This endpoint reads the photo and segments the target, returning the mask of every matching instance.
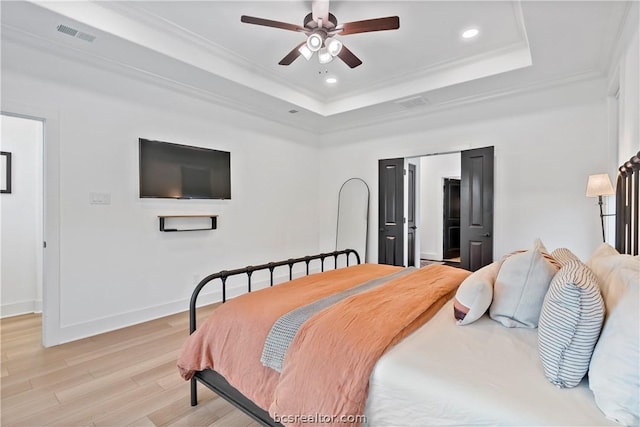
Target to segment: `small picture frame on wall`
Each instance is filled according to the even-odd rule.
[[[0,193],[11,193],[11,178],[12,174],[11,165],[11,158],[12,156],[10,152],[0,151]]]

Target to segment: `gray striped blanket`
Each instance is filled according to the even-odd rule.
[[[295,337],[299,329],[304,323],[307,320],[317,313],[339,302],[348,297],[374,288],[384,284],[391,280],[405,275],[418,269],[414,267],[408,267],[389,275],[374,279],[339,293],[323,298],[311,303],[293,310],[280,317],[273,325],[266,339],[261,358],[261,363],[265,366],[281,372],[285,355],[291,343]]]

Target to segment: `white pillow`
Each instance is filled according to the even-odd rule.
[[[467,325],[479,319],[487,310],[492,302],[493,294],[493,286],[502,262],[497,261],[474,272],[463,281],[457,290],[454,301],[454,314],[458,325]]]
[[[594,347],[599,337],[604,317],[604,304],[599,290],[597,278],[586,265],[579,261],[574,260],[565,264],[554,277],[544,300],[538,326],[538,347],[546,378],[553,384],[561,388],[568,388],[577,386],[587,372]]]
[[[638,266],[640,266],[640,258],[629,255],[622,255],[618,253],[616,249],[603,242],[596,250],[589,259],[587,263],[588,266],[598,278],[607,313],[611,312],[624,294],[629,286],[633,283],[637,284],[640,280],[638,275],[635,276],[635,282],[625,280],[625,276],[637,274]]]
[[[536,328],[544,299],[550,283],[553,277],[559,269],[555,261],[551,262],[550,258],[541,242],[537,239],[534,248],[525,252],[513,254],[505,259],[500,268],[494,287],[493,301],[490,307],[490,317],[507,327],[517,327]]]
[[[626,425],[640,425],[640,258],[627,255],[620,255],[612,247],[600,246],[589,260],[589,265],[596,275],[600,283],[607,314],[601,335],[595,347],[589,367],[589,387],[593,391],[596,403],[608,418]]]

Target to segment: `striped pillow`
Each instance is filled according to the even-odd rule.
[[[564,265],[553,279],[544,300],[539,321],[538,346],[541,359],[547,379],[559,388],[569,388],[578,385],[588,370],[592,353],[600,333],[605,311],[596,276],[584,263],[573,260]]]
[[[551,252],[551,256],[558,262],[560,266],[563,266],[571,261],[580,261],[580,259],[567,248],[557,248]]]

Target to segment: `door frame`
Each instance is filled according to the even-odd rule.
[[[406,173],[404,179],[405,182],[404,189],[405,194],[404,215],[406,219],[404,226],[405,246],[403,257],[403,264],[409,267],[412,266],[420,267],[420,242],[416,237],[419,232],[418,224],[419,212],[418,204],[419,200],[418,195],[420,190],[419,185],[419,162],[412,161],[415,159],[405,159],[405,167]],[[410,210],[413,203],[413,228],[413,257],[414,260],[413,265],[409,264],[410,256],[409,250],[411,245],[410,232],[411,223],[410,218]],[[411,197],[409,180],[413,172],[413,184],[414,188],[413,201]]]
[[[424,157],[428,157],[447,154],[462,154],[463,151],[473,150],[477,148],[484,148],[486,147],[476,147],[476,148],[472,148],[442,152],[431,153],[419,155],[407,156],[404,157],[404,163],[406,168],[409,160],[418,159]],[[404,192],[403,196],[404,202],[404,218],[407,217],[408,202],[407,204],[408,196],[407,184],[408,179],[405,172],[403,181]],[[419,185],[416,185],[416,197],[415,201],[417,208],[416,214],[419,218],[422,202],[420,198]],[[407,245],[403,243],[404,257],[404,265],[407,265],[408,254],[407,253]],[[408,231],[406,222],[405,220],[403,236],[406,241]],[[416,168],[417,177],[419,177],[421,172],[420,168]],[[461,164],[461,174],[460,178],[462,178],[462,161]],[[494,233],[492,233],[491,238],[493,241],[494,237]],[[420,225],[419,220],[417,225],[419,230]],[[495,207],[495,199],[493,205],[493,210]],[[380,159],[377,161],[384,160],[386,159]],[[421,180],[417,179],[418,183]],[[378,246],[379,248],[379,241]]]
[[[46,348],[60,343],[60,173],[60,161],[59,112],[40,106],[29,105],[16,101],[3,98],[1,113],[10,116],[26,118],[43,122],[42,156],[41,170],[42,176],[42,195],[40,236],[42,244],[39,253],[38,261],[41,266],[41,274],[38,275],[42,292],[42,343]]]
[[[42,126],[42,132],[35,148],[37,155],[36,174],[35,183],[36,203],[35,208],[36,212],[35,225],[35,246],[33,249],[35,256],[36,291],[34,303],[31,308],[35,314],[43,311],[43,279],[44,251],[42,243],[38,242],[44,242],[44,144],[44,119],[18,114],[12,112],[0,111],[0,115],[4,117],[28,120],[32,122],[39,122]]]

